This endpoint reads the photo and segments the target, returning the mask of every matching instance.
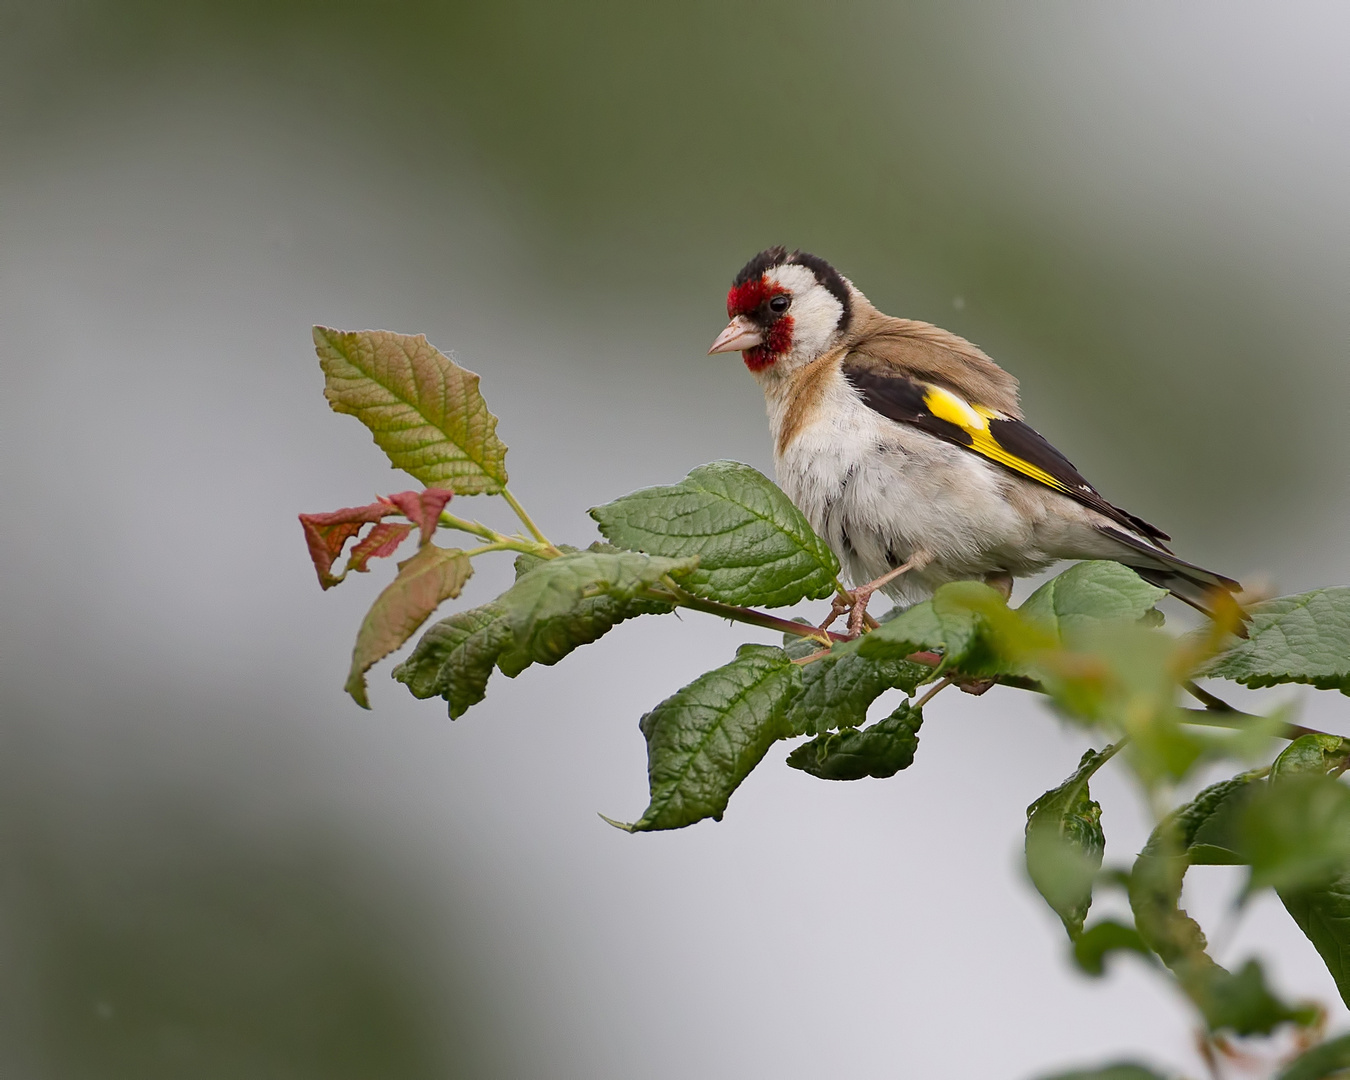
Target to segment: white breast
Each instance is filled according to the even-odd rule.
[[[932,560],[923,571],[903,575],[888,592],[906,601],[921,598],[946,581],[982,576],[986,571],[1007,570],[1018,576],[1040,570],[1059,557],[1040,549],[1037,526],[1007,500],[1011,477],[996,466],[967,451],[914,428],[888,420],[865,405],[841,373],[833,373],[819,407],[775,459],[778,483],[838,555],[854,585],[870,581],[922,551]],[[787,388],[764,382],[775,447],[788,416]]]

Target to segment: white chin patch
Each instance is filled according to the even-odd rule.
[[[786,263],[769,271],[769,280],[780,285],[791,293],[793,298],[788,313],[793,318],[794,342],[793,354],[801,358],[815,357],[828,348],[838,328],[844,307],[835,296],[817,281],[813,272],[808,267]]]

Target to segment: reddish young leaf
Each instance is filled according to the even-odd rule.
[[[373,526],[370,532],[355,545],[350,553],[344,573],[353,571],[362,572],[368,571],[368,559],[391,556],[413,529],[413,524],[381,522]]]
[[[342,577],[332,575],[331,569],[348,539],[356,535],[364,524],[375,522],[398,511],[382,501],[364,506],[344,508],[329,513],[300,514],[299,519],[305,532],[306,542],[322,588],[326,590],[340,582]]]
[[[399,575],[377,598],[362,623],[353,652],[352,662],[345,688],[362,708],[369,708],[366,690],[365,673],[373,665],[405,642],[443,600],[457,597],[472,573],[471,560],[459,549],[444,549],[432,543],[419,548],[416,554],[399,564]]]
[[[453,491],[441,488],[429,487],[420,492],[411,490],[379,497],[381,502],[396,508],[421,529],[419,542],[422,546],[429,543],[437,527],[440,513],[453,496]]]

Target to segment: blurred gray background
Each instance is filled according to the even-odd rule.
[[[826,784],[782,767],[780,748],[736,795],[723,823],[635,838],[606,827],[595,812],[632,820],[646,804],[641,712],[757,634],[694,616],[628,625],[554,669],[530,669],[456,723],[374,671],[371,714],[340,693],[354,631],[388,568],[320,593],[294,517],[406,487],[355,421],[328,412],[309,324],[421,331],[478,373],[511,452],[512,486],[553,539],[585,544],[596,535],[584,508],[725,456],[772,469],[761,395],[734,357],[705,358],[732,274],[759,248],[781,242],[829,257],[886,311],[936,321],[977,341],[1022,379],[1028,415],[1109,497],[1169,529],[1186,557],[1290,591],[1348,580],[1350,333],[1350,13],[1342,4],[611,4],[149,0],[8,0],[0,5],[0,453],[6,521],[0,550],[0,1073],[31,1078],[830,1077],[1017,1078],[1129,1052],[1196,1071],[1186,1015],[1164,986],[1128,960],[1100,983],[1072,973],[1058,923],[1025,883],[1017,863],[1023,807],[1069,772],[1087,741],[1022,694],[943,695],[930,710],[916,767],[886,783]],[[1224,914],[1236,877],[1207,867],[1187,889],[1225,961],[1259,951],[1286,993],[1320,998],[1346,1023],[1329,977],[1278,906],[1262,900],[1236,933]],[[1109,862],[1128,861],[1144,833],[1130,791],[1104,779]],[[489,599],[510,577],[506,559],[473,580],[463,604]],[[1341,701],[1305,698],[1307,721],[1349,731]]]

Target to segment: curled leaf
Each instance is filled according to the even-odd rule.
[[[1058,787],[1045,793],[1028,807],[1025,834],[1025,855],[1028,874],[1040,894],[1061,919],[1071,940],[1078,937],[1091,904],[1093,879],[1101,866],[1105,840],[1100,822],[1101,806],[1089,796],[1089,779],[1109,757],[1109,753],[1089,751],[1084,754],[1076,773]]]
[[[349,556],[345,572],[368,572],[367,562],[372,558],[389,557],[393,554],[412,530],[413,526],[407,523],[381,522],[373,526],[369,533],[354,546]]]
[[[442,488],[429,487],[419,491],[406,491],[380,497],[380,501],[395,507],[420,530],[419,544],[424,545],[430,541],[438,526],[440,514],[453,495],[452,491]]]
[[[344,508],[333,512],[299,515],[311,559],[314,565],[322,588],[326,590],[339,583],[343,577],[331,574],[332,565],[339,558],[346,542],[358,533],[365,524],[374,523],[396,511],[380,501],[366,506]]]
[[[787,764],[822,779],[843,781],[867,778],[887,778],[912,765],[919,741],[918,731],[922,723],[922,713],[906,701],[882,721],[861,729],[849,728],[820,736],[794,749],[787,759]]]

